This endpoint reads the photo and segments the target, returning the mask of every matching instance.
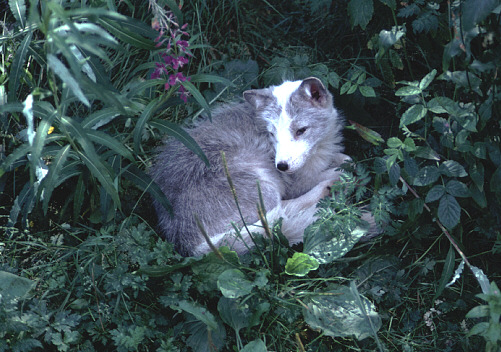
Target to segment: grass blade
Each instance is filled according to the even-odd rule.
[[[52,54],[48,54],[47,57],[49,68],[51,68],[68,87],[77,98],[84,104],[88,107],[90,107],[90,103],[83,92],[79,84],[64,64]]]
[[[43,194],[43,208],[44,214],[47,214],[48,206],[49,201],[54,190],[57,185],[58,178],[61,170],[66,161],[71,145],[69,144],[59,150],[54,159],[52,159],[49,169],[49,171],[45,178],[43,179],[41,187],[39,189],[39,194]]]
[[[7,98],[8,102],[15,102],[17,99],[16,95],[20,81],[29,46],[31,42],[32,36],[32,32],[30,31],[23,40],[20,45],[16,53],[12,62],[10,71],[9,75],[8,92],[8,96]]]

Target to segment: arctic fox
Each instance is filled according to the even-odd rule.
[[[257,207],[259,203],[258,186],[259,181],[268,224],[282,218],[282,231],[291,244],[301,242],[305,228],[315,220],[316,203],[329,193],[329,186],[339,179],[339,165],[351,159],[343,153],[342,136],[343,120],[333,105],[333,97],[318,78],[308,78],[302,81],[287,81],[278,86],[244,92],[242,103],[223,106],[212,113],[212,121],[203,121],[188,131],[204,152],[210,163],[209,167],[196,155],[176,140],[169,139],[158,154],[150,173],[171,203],[174,214],[169,214],[159,203],[155,202],[160,229],[168,240],[174,243],[178,251],[184,255],[200,255],[210,251],[211,247],[202,234],[196,219],[201,223],[215,247],[226,245],[240,253],[246,252],[253,244],[246,230],[241,230],[241,236],[235,235],[231,223],[243,226],[242,217],[252,232],[264,233],[259,221]],[[241,217],[225,173],[221,152],[224,152],[230,176],[236,191]]]

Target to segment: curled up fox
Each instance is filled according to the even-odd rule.
[[[244,102],[226,105],[213,112],[211,121],[203,121],[187,131],[201,148],[210,162],[209,167],[196,155],[177,140],[169,139],[158,153],[150,174],[172,204],[173,214],[168,213],[161,204],[154,202],[161,231],[182,255],[199,255],[209,252],[211,248],[201,232],[196,220],[200,222],[215,247],[225,245],[242,254],[254,245],[247,231],[240,231],[241,236],[235,235],[231,222],[244,226],[226,175],[222,157],[223,151],[244,221],[249,225],[250,232],[263,233],[257,210],[259,202],[258,181],[268,221],[269,225],[282,218],[282,231],[291,244],[301,242],[305,228],[315,221],[316,205],[318,201],[329,194],[329,186],[338,180],[341,172],[338,168],[343,162],[351,160],[343,152],[342,136],[343,120],[333,104],[333,97],[318,78],[308,78],[301,81],[287,81],[280,85],[267,88],[247,91],[243,94]],[[371,222],[371,215],[367,213],[362,217]],[[372,220],[371,231],[377,231]]]

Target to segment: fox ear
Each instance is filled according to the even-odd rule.
[[[249,103],[255,108],[257,109],[267,104],[271,98],[270,96],[261,90],[248,90],[243,92],[243,96],[245,100]]]
[[[318,78],[314,77],[304,79],[300,87],[302,88],[311,102],[316,105],[325,106],[330,105],[329,99],[330,95],[323,84]]]

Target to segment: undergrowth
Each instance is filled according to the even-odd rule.
[[[216,351],[334,351],[357,350],[400,351],[501,351],[501,295],[499,289],[501,240],[500,57],[500,4],[498,0],[414,1],[374,0],[214,1],[36,1],[13,0],[0,2],[2,33],[0,40],[0,217],[0,351]],[[355,161],[318,206],[318,220],[307,228],[303,244],[290,247],[277,224],[266,224],[268,236],[254,238],[257,247],[241,257],[224,247],[201,257],[184,258],[156,234],[151,197],[170,207],[169,202],[147,174],[156,145],[166,136],[177,138],[203,159],[205,155],[179,124],[209,114],[213,103],[238,99],[244,90],[316,75],[331,90],[348,123],[345,132],[347,152]],[[369,239],[361,214],[370,210],[384,234]]]

